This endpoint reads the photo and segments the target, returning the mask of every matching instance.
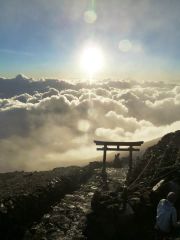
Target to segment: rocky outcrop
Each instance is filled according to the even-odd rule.
[[[148,186],[152,186],[156,184],[157,182],[163,178],[171,178],[175,172],[177,177],[179,170],[180,172],[180,130],[173,133],[170,133],[166,135],[155,145],[147,149],[146,151],[135,167],[133,171],[129,182],[133,185],[137,185],[141,183],[142,181],[144,185]]]
[[[92,212],[89,213],[87,217],[87,225],[86,229],[85,234],[88,240],[116,240],[120,239],[125,240],[133,240],[138,239],[145,240],[153,240],[154,229],[154,215],[153,206],[150,201],[146,201],[145,196],[130,196],[129,194],[125,200],[121,189],[119,192],[103,191],[99,191],[95,193],[92,202]]]

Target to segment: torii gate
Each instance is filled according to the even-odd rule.
[[[97,150],[99,151],[103,151],[103,164],[102,173],[106,173],[106,152],[109,151],[129,151],[129,174],[131,174],[132,170],[132,164],[133,166],[132,159],[132,155],[133,151],[138,151],[141,149],[137,148],[133,148],[139,146],[139,147],[144,143],[143,141],[133,142],[114,142],[100,141],[94,140],[94,142],[97,146]],[[100,146],[102,147],[99,147]]]

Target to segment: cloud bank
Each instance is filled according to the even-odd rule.
[[[92,140],[96,139],[102,140],[137,141],[141,140],[146,141],[159,137],[168,132],[180,129],[180,86],[173,84],[151,82],[147,82],[140,84],[134,81],[114,81],[106,80],[89,85],[85,83],[78,83],[74,84],[61,80],[50,79],[40,80],[36,80],[30,79],[22,75],[18,75],[15,79],[0,79],[0,149],[1,153],[0,158],[0,171],[27,170],[44,170],[59,166],[63,166],[75,164],[86,164],[89,159],[98,155],[97,154]]]

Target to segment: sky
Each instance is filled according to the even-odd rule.
[[[43,170],[51,169],[55,167],[73,165],[84,165],[97,156],[101,160],[102,156],[98,154],[93,140],[124,141],[143,141],[147,142],[161,137],[166,134],[180,129],[180,50],[179,46],[180,38],[180,0],[174,0],[64,0],[0,0],[0,172],[20,170],[26,171]]]
[[[91,42],[101,48],[104,58],[104,68],[94,76],[97,79],[109,78],[116,79],[118,78],[125,79],[129,78],[141,81],[146,79],[151,80],[155,80],[178,81],[179,77],[180,55],[180,50],[179,46],[180,38],[180,19],[179,14],[180,8],[180,4],[179,0],[127,0],[125,1],[117,0],[32,0],[0,0],[0,75],[6,77],[12,77],[22,73],[30,77],[36,78],[49,77],[64,78],[73,80],[82,79],[84,80],[88,78],[87,74],[81,68],[79,59],[81,55],[83,46],[87,45]]]

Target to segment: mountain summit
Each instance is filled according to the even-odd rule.
[[[17,80],[30,80],[28,77],[22,74],[18,74],[15,78]]]

